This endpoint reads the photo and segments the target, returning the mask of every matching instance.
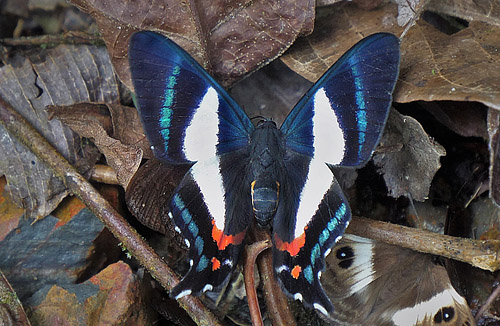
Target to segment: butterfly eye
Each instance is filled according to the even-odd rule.
[[[434,322],[437,324],[441,324],[439,323],[445,322],[447,323],[453,320],[455,314],[454,309],[453,307],[445,307],[441,309],[434,315]]]

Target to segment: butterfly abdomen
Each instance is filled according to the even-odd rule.
[[[269,226],[272,219],[276,212],[276,209],[278,205],[279,195],[279,181],[273,180],[268,174],[264,174],[258,179],[253,181],[251,185],[252,201],[253,210],[256,220],[260,227],[264,228]]]
[[[270,223],[274,216],[279,203],[280,185],[283,168],[282,164],[283,158],[283,137],[280,130],[278,130],[275,123],[269,120],[262,120],[258,125],[252,135],[250,142],[251,153],[250,151],[249,174],[252,176],[251,185],[252,204],[254,215],[259,226],[263,228],[269,227]]]

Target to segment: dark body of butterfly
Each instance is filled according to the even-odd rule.
[[[324,268],[324,258],[347,227],[351,214],[346,198],[327,164],[354,167],[360,166],[368,161],[382,133],[392,100],[392,94],[399,70],[399,40],[391,34],[381,33],[372,35],[362,40],[341,57],[312,87],[297,104],[279,128],[271,120],[262,120],[254,127],[244,112],[219,84],[193,59],[172,41],[154,32],[140,32],[133,35],[130,44],[129,59],[138,107],[144,128],[157,158],[168,163],[193,164],[169,201],[168,214],[184,237],[189,250],[190,269],[179,284],[170,292],[174,298],[222,289],[238,261],[248,227],[255,216],[260,227],[272,227],[274,271],[277,279],[286,294],[326,314],[334,310],[320,283],[321,272]]]

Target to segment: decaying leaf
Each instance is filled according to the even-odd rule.
[[[438,121],[451,130],[460,135],[466,137],[480,137],[484,139],[488,138],[487,134],[486,121],[487,109],[483,104],[475,102],[447,101],[433,101],[431,102],[419,102],[423,108],[427,111]]]
[[[20,220],[24,214],[24,210],[16,205],[14,203],[10,197],[10,193],[5,189],[6,183],[5,177],[1,177],[0,180],[0,242],[4,239],[7,234],[17,227]]]
[[[10,59],[0,69],[0,95],[22,115],[67,159],[82,173],[88,171],[99,155],[93,146],[89,146],[88,142],[84,142],[67,127],[57,120],[48,121],[45,109],[46,105],[66,105],[78,102],[87,102],[92,101],[113,103],[118,101],[119,95],[118,86],[105,48],[93,46],[68,46],[62,45],[52,49],[39,51],[25,57],[17,55]],[[7,175],[8,187],[16,203],[27,210],[27,217],[43,217],[49,214],[66,195],[67,191],[60,180],[53,175],[50,170],[19,142],[12,138],[0,125],[0,153],[3,158],[0,162],[0,173]]]
[[[490,109],[488,112],[488,128],[489,140],[490,162],[489,176],[490,190],[490,197],[492,198],[493,202],[500,206],[500,113],[498,110]]]
[[[351,3],[342,2],[328,7],[318,9],[314,32],[309,36],[298,39],[290,49],[280,59],[293,70],[310,81],[315,81],[343,54],[353,45],[364,37],[377,32],[388,32],[398,35],[404,30],[397,24],[398,8],[395,4],[384,3],[372,11],[366,11]]]
[[[172,221],[167,216],[165,209],[168,205],[168,201],[174,190],[180,182],[191,165],[168,165],[161,162],[156,159],[152,159],[139,168],[126,191],[126,199],[127,205],[134,216],[144,225],[156,231],[166,234],[169,228],[173,229]]]
[[[116,171],[118,180],[123,187],[126,188],[130,180],[137,170],[143,157],[143,153],[146,152],[148,157],[152,156],[148,141],[144,135],[136,109],[134,108],[122,106],[118,104],[103,105],[88,103],[81,103],[63,107],[51,106],[47,108],[51,119],[54,117],[63,122],[82,137],[88,138],[92,139],[97,148],[104,154],[108,163]]]
[[[394,152],[378,153],[374,155],[373,160],[383,175],[385,182],[392,197],[406,196],[419,201],[424,201],[428,194],[430,185],[434,175],[440,166],[440,157],[447,154],[442,146],[432,141],[416,120],[410,117],[401,115],[397,111],[392,110],[388,119],[385,131],[380,142],[381,148],[401,148],[401,150]]]
[[[399,80],[394,93],[394,101],[398,102],[446,100],[461,101],[478,101],[496,109],[500,109],[500,40],[500,27],[477,21],[471,21],[468,27],[452,35],[447,35],[429,24],[420,20],[405,36],[400,44],[402,54]],[[304,38],[298,40],[282,59],[290,68],[309,80],[316,81],[334,61],[359,39],[375,32],[384,31],[399,35],[401,31],[396,22],[397,9],[395,4],[385,4],[370,12],[366,12],[352,5],[342,3],[318,10],[315,32]]]
[[[495,26],[480,22],[472,21],[468,27],[452,35],[445,34],[425,22],[419,21],[416,26],[411,29],[401,43],[402,55],[399,81],[394,94],[394,101],[399,102],[407,102],[419,100],[431,101],[442,100],[467,101],[477,101],[496,109],[500,109],[500,48],[500,27]]]
[[[424,0],[394,0],[398,5],[398,12],[397,21],[399,26],[406,26],[409,22],[413,20],[418,19],[418,17],[414,17],[420,13],[417,9],[419,6],[423,6],[426,1]]]
[[[462,0],[458,1],[454,0],[434,0],[429,2],[425,9],[442,14],[461,18],[467,21],[480,21],[495,25],[500,26],[500,3],[496,0]]]
[[[144,294],[140,286],[140,282],[131,269],[129,265],[121,261],[107,267],[102,271],[85,282],[80,284],[53,285],[42,288],[27,302],[31,311],[30,318],[36,325],[57,325],[59,321],[63,320],[69,325],[149,325],[154,322],[148,319],[155,315],[147,314],[148,306],[144,301]]]
[[[306,35],[312,31],[315,13],[313,0],[278,1],[270,0],[234,0],[230,2],[219,0],[215,1],[201,0],[188,2],[172,0],[152,2],[143,0],[139,1],[130,1],[112,0],[106,1],[84,0],[72,0],[71,2],[82,10],[92,15],[99,25],[100,31],[107,45],[118,75],[125,84],[132,89],[127,57],[129,38],[133,32],[141,30],[153,30],[162,32],[186,50],[224,85],[230,85],[242,77],[267,63],[281,54],[301,35]]]

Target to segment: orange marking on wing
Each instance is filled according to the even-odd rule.
[[[228,235],[224,234],[222,230],[218,229],[216,225],[214,220],[212,220],[213,228],[212,233],[212,237],[213,239],[217,244],[219,250],[224,250],[229,244],[236,245],[241,244],[245,237],[246,231],[243,231],[235,235]]]
[[[220,261],[215,257],[214,256],[211,260],[212,264],[212,270],[214,271],[219,269],[221,265]]]
[[[296,278],[294,279],[298,279],[298,278],[302,270],[301,266],[298,265],[294,266],[294,267],[291,272],[292,277]]]
[[[281,251],[285,251],[289,252],[291,256],[295,256],[299,253],[300,249],[304,246],[305,242],[305,233],[302,233],[299,237],[294,239],[291,243],[283,241],[276,235],[275,236],[275,244],[277,248]]]

